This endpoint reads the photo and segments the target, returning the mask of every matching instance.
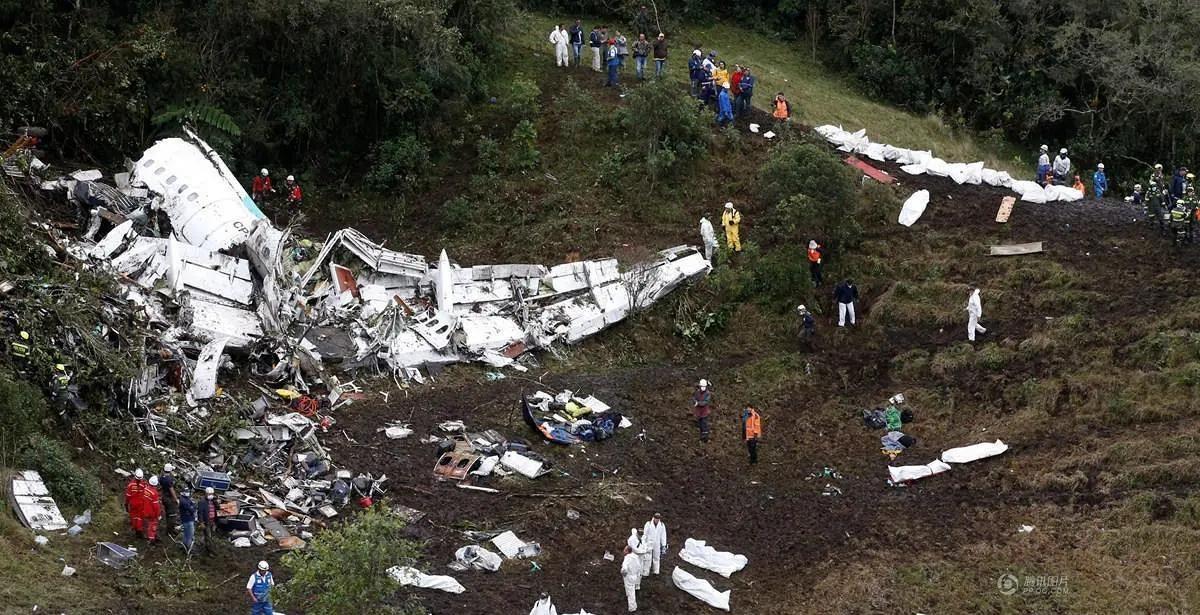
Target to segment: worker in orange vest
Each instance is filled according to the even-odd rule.
[[[126,486],[124,494],[124,508],[128,514],[131,527],[135,536],[141,537],[143,533],[143,516],[144,492],[149,488],[144,479],[144,471],[138,467]]]
[[[157,476],[152,476],[149,481],[149,486],[143,492],[142,521],[147,540],[154,544],[158,542],[157,532],[162,513],[162,506],[160,494],[158,489],[159,481]]]
[[[1086,193],[1085,187],[1079,175],[1075,175],[1073,184],[1072,188],[1079,191],[1081,195],[1085,195]]]
[[[790,104],[782,92],[776,94],[772,103],[773,110],[772,114],[774,118],[781,121],[785,121],[789,119],[791,111]]]
[[[759,412],[752,406],[747,405],[742,414],[743,435],[746,442],[749,455],[749,460],[751,464],[756,464],[758,459],[757,450],[758,442],[761,436],[762,431],[761,426],[761,418]]]
[[[823,283],[822,270],[824,249],[816,240],[809,240],[807,252],[808,258],[810,265],[810,276],[814,287],[818,287]]]

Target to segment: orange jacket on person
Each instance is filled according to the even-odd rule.
[[[777,95],[774,100],[773,105],[773,116],[777,119],[784,120],[788,119],[790,114],[786,98],[781,95]]]
[[[143,509],[145,500],[144,495],[145,491],[150,489],[147,483],[143,480],[135,479],[131,479],[126,486],[124,494],[124,506],[129,515],[133,517],[139,517],[143,516]]]
[[[290,204],[299,205],[302,201],[302,192],[299,184],[293,184],[289,190],[287,199]]]
[[[1080,193],[1086,195],[1085,187],[1079,176],[1075,176],[1074,183],[1072,187],[1076,190],[1080,191]]]
[[[747,406],[742,415],[743,425],[744,439],[748,441],[757,439],[761,437],[762,430],[761,425],[761,418],[757,410],[751,406]]]
[[[822,258],[820,248],[822,247],[818,244],[816,248],[811,248],[807,250],[808,256],[808,260],[812,263],[820,263]]]
[[[142,518],[157,519],[161,517],[162,511],[161,498],[158,489],[153,487],[147,487],[143,492],[142,501],[143,499]]]

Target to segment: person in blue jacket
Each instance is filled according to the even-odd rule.
[[[722,127],[734,120],[731,101],[730,100],[730,85],[727,83],[718,88],[717,103],[718,110],[716,117],[717,124]]]
[[[606,87],[612,87],[619,86],[619,69],[622,63],[617,46],[614,45],[609,47],[607,64],[608,70],[608,78],[606,83]]]
[[[1105,167],[1103,163],[1099,163],[1093,177],[1093,187],[1096,200],[1101,200],[1107,189],[1108,184],[1105,172]]]
[[[1180,166],[1173,178],[1170,191],[1170,195],[1172,199],[1172,203],[1176,202],[1184,196],[1186,184],[1186,177],[1188,170],[1186,167]]]

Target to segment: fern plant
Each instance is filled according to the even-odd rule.
[[[152,118],[152,123],[161,130],[187,125],[196,129],[203,138],[211,143],[229,146],[242,134],[241,129],[229,114],[220,108],[203,102],[190,102],[182,105],[174,105]]]

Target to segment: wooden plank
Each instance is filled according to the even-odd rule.
[[[1012,196],[1007,196],[1002,199],[1001,204],[996,216],[995,221],[999,223],[1006,223],[1009,219],[1016,201],[1016,198]]]
[[[849,156],[844,159],[845,163],[863,172],[863,174],[883,184],[889,184],[894,182],[896,179],[887,173],[876,168],[854,156]]]
[[[991,246],[989,256],[1004,256],[1025,255],[1043,252],[1043,242],[1030,242],[1032,243],[1017,244],[1001,246]]]

